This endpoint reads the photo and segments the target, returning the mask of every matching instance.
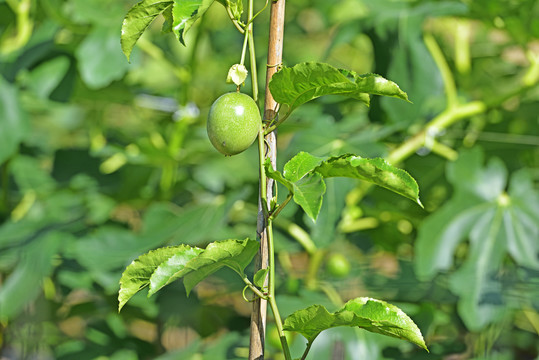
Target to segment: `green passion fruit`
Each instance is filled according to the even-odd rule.
[[[347,258],[343,255],[339,253],[334,253],[330,255],[327,261],[326,268],[329,274],[335,277],[340,278],[344,278],[349,274],[351,269],[351,265]]]
[[[213,146],[220,152],[228,156],[240,153],[247,149],[255,140],[261,127],[261,118],[259,110],[254,100],[249,96],[245,94],[237,92],[232,92],[221,95],[212,105],[208,115],[207,128],[208,136]]]

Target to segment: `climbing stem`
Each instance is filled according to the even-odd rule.
[[[273,236],[272,225],[272,220],[268,218],[267,227],[268,241],[269,263],[269,272],[268,299],[274,318],[276,326],[280,339],[283,350],[284,355],[286,360],[292,360],[292,359],[288,345],[283,329],[283,326],[280,314],[275,298],[275,253]]]

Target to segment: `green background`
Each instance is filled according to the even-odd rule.
[[[425,144],[398,163],[418,181],[423,208],[382,188],[365,188],[363,183],[347,179],[329,179],[320,217],[315,223],[291,203],[275,222],[279,305],[284,316],[315,303],[334,311],[346,300],[363,295],[379,298],[400,306],[422,329],[430,354],[406,342],[350,328],[337,328],[321,333],[311,351],[311,359],[333,359],[343,352],[346,359],[539,359],[539,101],[539,2],[530,0],[417,1],[363,0],[319,1],[300,0],[287,2],[284,47],[284,65],[314,60],[361,73],[375,72],[399,84],[413,104],[392,98],[372,97],[370,108],[359,102],[331,96],[312,101],[295,111],[278,131],[278,168],[301,150],[323,157],[351,152],[366,157],[386,157],[424,129],[428,134]],[[0,356],[9,359],[246,359],[250,305],[241,298],[242,282],[230,271],[220,272],[198,285],[188,299],[179,281],[148,299],[142,291],[117,314],[118,281],[124,268],[139,254],[161,246],[185,243],[199,247],[218,239],[255,237],[258,176],[256,147],[226,159],[212,147],[206,135],[206,116],[212,101],[235,86],[224,83],[229,66],[239,61],[243,37],[233,27],[221,5],[215,3],[187,34],[184,48],[172,34],[162,34],[160,16],[137,43],[128,63],[120,48],[120,29],[124,15],[135,2],[112,0],[0,0]],[[451,106],[477,101],[485,108],[442,129],[425,127]],[[269,11],[265,10],[254,23],[260,88],[264,89]],[[333,251],[346,255],[352,270],[345,278],[335,278],[325,271],[325,261]],[[308,236],[319,249],[320,263],[297,242],[297,236]],[[296,335],[292,344],[293,355],[301,353],[305,339]],[[267,358],[279,358],[278,349],[268,346]],[[279,188],[279,199],[284,198],[287,189]],[[250,80],[243,91],[250,93]]]

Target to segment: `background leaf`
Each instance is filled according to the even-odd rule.
[[[483,167],[484,158],[482,153],[479,149],[463,152],[456,162],[448,165],[448,176],[455,189],[454,197],[436,213],[427,218],[419,231],[416,247],[416,271],[421,278],[429,279],[439,272],[454,269],[454,256],[459,243],[468,240],[470,244],[469,253],[460,267],[450,276],[450,289],[460,296],[459,305],[459,314],[470,329],[480,329],[502,316],[505,306],[502,294],[502,284],[498,279],[504,258],[508,254],[520,263],[535,269],[539,268],[539,246],[533,239],[539,236],[539,214],[537,207],[538,193],[532,188],[529,176],[525,170],[517,173],[511,178],[509,189],[506,194],[507,172],[503,164],[497,159],[492,159]]]
[[[108,26],[110,27],[99,26],[94,29],[83,41],[77,49],[76,56],[79,63],[79,71],[86,84],[92,88],[97,89],[109,85],[112,81],[121,79],[127,70],[128,65],[121,51],[118,47],[118,30],[116,26]]]
[[[27,116],[25,112],[21,107],[19,102],[17,90],[11,85],[0,75],[0,165],[15,153],[20,143],[29,129]]]
[[[72,240],[71,235],[58,231],[50,231],[34,239],[21,258],[13,271],[7,278],[0,288],[0,320],[4,321],[15,316],[21,312],[26,305],[37,297],[40,292],[43,279],[50,276],[54,268],[54,257],[63,242]]]

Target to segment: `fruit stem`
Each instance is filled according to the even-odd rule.
[[[246,52],[248,41],[250,33],[249,31],[245,31],[241,57],[240,60],[240,65],[244,65]],[[250,27],[252,25],[251,23]]]

